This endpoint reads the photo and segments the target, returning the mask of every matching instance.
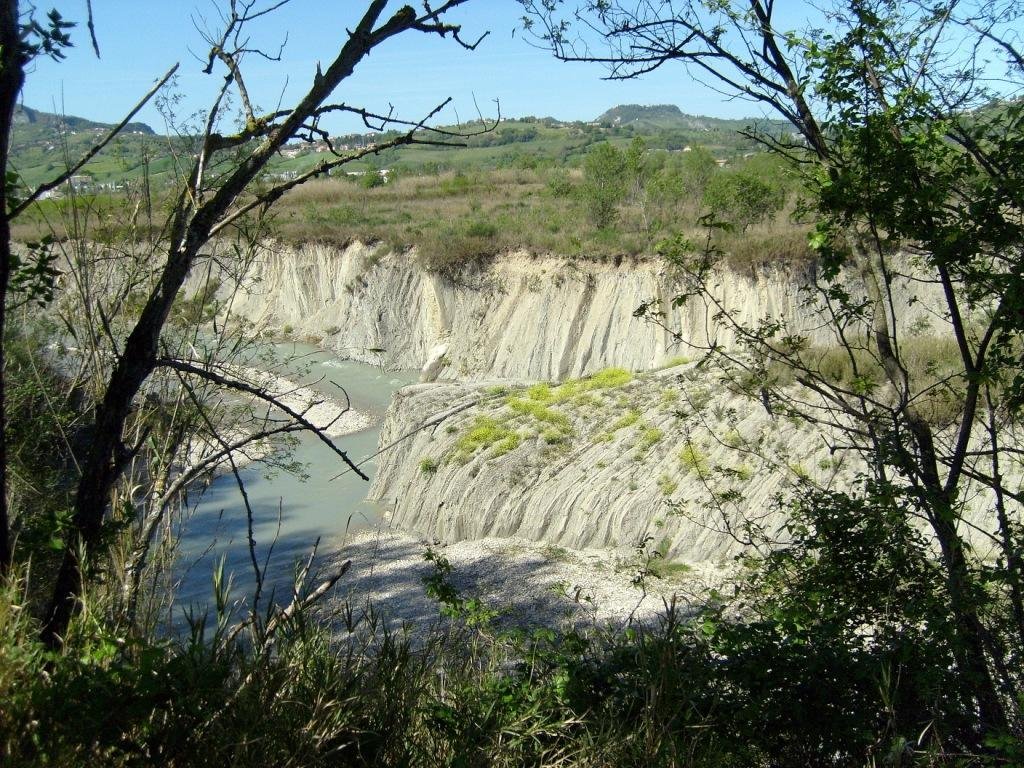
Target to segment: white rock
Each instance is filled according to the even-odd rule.
[[[456,275],[439,275],[418,267],[415,250],[399,254],[357,243],[344,249],[314,243],[301,248],[267,247],[258,258],[243,291],[225,295],[231,313],[275,332],[289,326],[295,335],[315,339],[338,356],[397,369],[421,369],[440,345],[447,345],[447,365],[438,375],[445,380],[520,379],[548,380],[585,375],[610,366],[646,371],[688,351],[666,329],[632,315],[643,302],[654,301],[667,327],[678,331],[685,342],[731,346],[735,333],[712,318],[717,310],[694,300],[677,307],[671,304],[681,287],[657,260],[613,264],[575,261],[556,257],[533,257],[523,252],[500,255],[483,267],[469,266]],[[830,332],[807,309],[801,288],[814,282],[814,267],[764,264],[739,272],[723,270],[712,281],[712,293],[740,324],[754,325],[769,316],[786,321],[791,332],[805,333],[813,343],[832,343]],[[907,297],[899,314],[903,327],[928,316],[923,303],[909,300],[935,287],[905,288],[896,277],[893,294]]]
[[[447,364],[446,356],[448,351],[448,344],[438,344],[430,350],[428,357],[422,369],[420,378],[421,382],[427,383],[436,381]]]

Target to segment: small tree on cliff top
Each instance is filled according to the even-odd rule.
[[[607,141],[594,146],[587,155],[584,162],[584,182],[582,188],[582,195],[592,222],[599,229],[608,229],[614,225],[618,217],[618,205],[625,199],[628,189],[626,173],[626,159],[620,150]]]

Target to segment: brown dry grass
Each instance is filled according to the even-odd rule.
[[[426,267],[442,268],[516,249],[594,260],[652,255],[656,243],[670,231],[681,231],[699,244],[705,234],[697,223],[702,211],[691,200],[654,210],[635,203],[621,206],[617,227],[599,231],[589,221],[576,192],[580,182],[579,171],[560,169],[539,170],[505,169],[500,170],[399,178],[384,186],[368,188],[347,179],[330,179],[305,185],[283,198],[277,213],[276,235],[288,242],[322,241],[344,243],[356,240],[388,242],[398,249],[415,246]],[[729,261],[738,267],[767,262],[810,259],[806,244],[806,228],[790,223],[787,211],[774,219],[751,228],[746,233],[728,236],[721,244]]]
[[[670,233],[682,232],[699,248],[707,235],[697,222],[704,211],[692,199],[655,207],[634,202],[620,205],[617,225],[600,231],[589,220],[580,197],[581,172],[577,169],[548,169],[500,169],[399,177],[379,187],[367,188],[359,178],[332,178],[310,182],[289,192],[275,205],[269,235],[287,243],[324,242],[342,245],[355,241],[384,242],[401,251],[415,246],[424,267],[442,269],[516,250],[596,261],[653,256],[656,244]],[[144,237],[150,230],[135,201],[94,196],[77,200],[46,201],[13,224],[15,240],[35,240],[48,232],[59,238],[72,237],[72,229],[88,231],[91,239],[131,236]],[[801,261],[811,257],[806,246],[806,228],[791,223],[787,211],[742,233],[724,235],[718,243],[730,264],[741,269],[762,263]],[[155,200],[153,235],[157,232],[164,204]],[[127,225],[134,213],[134,230]]]
[[[958,347],[952,336],[919,335],[903,337],[899,346],[899,356],[910,377],[912,403],[932,425],[941,429],[956,423],[962,412],[966,379]],[[877,353],[869,346],[852,345],[848,348],[837,346],[808,348],[799,355],[803,365],[825,381],[849,391],[863,390],[877,393],[881,389],[886,387],[886,376]],[[780,363],[772,367],[771,378],[778,384],[785,385],[793,381],[793,372]]]

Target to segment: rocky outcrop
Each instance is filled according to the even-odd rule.
[[[716,310],[696,301],[673,307],[671,299],[681,288],[660,262],[653,260],[618,264],[585,262],[517,253],[501,255],[486,265],[468,266],[456,274],[437,274],[418,267],[415,251],[395,253],[382,246],[356,244],[343,249],[315,244],[296,249],[267,247],[257,260],[243,290],[232,294],[226,310],[272,331],[311,339],[342,357],[383,365],[391,369],[418,369],[433,361],[431,376],[443,380],[479,380],[492,378],[552,380],[581,376],[613,365],[632,370],[650,370],[687,351],[672,335],[676,331],[685,343],[732,345],[733,331],[713,319]],[[745,272],[724,271],[715,277],[714,297],[739,322],[752,325],[769,316],[785,321],[793,332],[806,334],[813,343],[829,343],[827,331],[805,306],[807,296],[800,290],[815,277],[810,267],[765,266]],[[637,306],[653,300],[662,313],[663,327],[632,316]],[[444,348],[443,358],[430,354]]]
[[[621,372],[555,385],[419,384],[398,391],[380,436],[383,455],[369,495],[392,509],[394,525],[443,541],[513,536],[577,549],[595,547],[646,548],[678,561],[721,563],[749,547],[750,538],[784,540],[788,514],[784,503],[797,483],[807,481],[826,488],[847,487],[863,466],[854,454],[831,451],[827,435],[796,420],[771,415],[757,399],[736,395],[692,363],[633,377]],[[992,521],[990,497],[974,489],[965,494],[971,530],[962,531],[984,557],[992,545],[982,530]]]
[[[647,546],[669,557],[692,561],[725,560],[746,545],[744,526],[753,517],[776,533],[781,517],[772,515],[775,496],[801,476],[827,481],[844,471],[821,442],[794,422],[774,419],[759,405],[724,394],[690,364],[590,389],[586,382],[507,389],[499,385],[420,384],[403,389],[395,396],[382,431],[381,446],[386,448],[369,495],[393,508],[393,524],[443,541],[510,536],[575,548]]]

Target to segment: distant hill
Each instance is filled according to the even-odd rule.
[[[596,120],[599,124],[615,127],[625,125],[640,125],[658,127],[677,127],[685,124],[689,127],[697,127],[687,125],[687,117],[676,105],[648,105],[628,104],[613,107],[600,115]]]
[[[30,188],[52,178],[71,162],[82,156],[112,129],[113,125],[70,115],[58,115],[22,105],[16,109],[11,141],[11,165],[19,173],[25,186]],[[150,159],[150,174],[164,174],[170,172],[171,164],[166,142],[145,122],[131,122],[124,127],[118,137],[86,167],[83,173],[93,178],[96,183],[111,186],[142,174],[143,157]]]
[[[107,132],[112,128],[114,124],[99,123],[80,117],[50,113],[24,106],[16,108],[14,118],[17,132],[19,128],[23,134],[42,133],[52,132],[55,138],[61,130],[74,131],[84,131]],[[140,122],[130,122],[123,129],[125,133],[147,135],[155,135],[153,129],[147,124]]]
[[[755,123],[763,129],[768,128],[774,131],[791,129],[788,124],[781,120],[765,120],[761,118],[748,118],[730,119],[691,115],[683,112],[675,105],[648,105],[628,104],[614,107],[601,114],[596,120],[598,124],[613,128],[631,126],[638,132],[673,130],[700,132],[726,131],[735,132],[743,129]]]
[[[527,117],[504,120],[492,131],[454,141],[458,146],[408,146],[353,164],[348,170],[393,166],[410,173],[450,169],[468,170],[551,163],[557,166],[578,164],[595,142],[610,141],[624,147],[636,136],[644,137],[650,149],[675,151],[700,144],[718,157],[730,160],[761,149],[757,144],[739,133],[756,121],[761,129],[776,133],[789,130],[783,121],[732,120],[686,114],[674,105],[628,105],[613,106],[595,121],[565,121],[554,118]],[[55,177],[68,164],[83,156],[113,126],[77,116],[57,115],[25,106],[16,112],[10,163],[28,189]],[[143,122],[129,123],[119,136],[81,171],[83,187],[94,191],[121,189],[126,183],[146,178],[154,186],[173,184],[180,170],[174,157],[195,151],[188,137],[163,137]],[[303,172],[326,158],[326,147],[305,145],[295,142],[271,162],[267,173],[281,177]],[[335,147],[352,150],[396,136],[366,133],[335,137]],[[475,126],[451,126],[456,132]]]

